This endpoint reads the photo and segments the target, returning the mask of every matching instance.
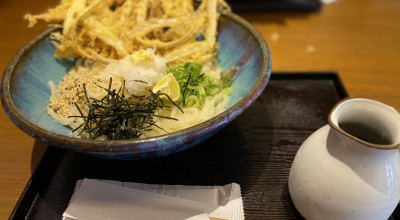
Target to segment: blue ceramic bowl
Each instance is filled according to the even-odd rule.
[[[207,139],[233,120],[253,103],[264,90],[268,82],[271,71],[271,57],[269,49],[262,37],[251,25],[233,13],[221,16],[219,23],[219,34],[218,41],[220,45],[220,50],[218,56],[222,68],[237,66],[241,68],[232,86],[234,90],[229,103],[227,110],[209,120],[195,126],[176,132],[156,137],[127,140],[113,140],[107,141],[82,139],[69,136],[72,130],[59,124],[46,113],[45,108],[49,103],[50,91],[48,84],[50,79],[57,84],[74,64],[74,60],[57,60],[53,58],[54,48],[49,38],[52,29],[47,30],[28,43],[13,59],[4,73],[1,90],[1,100],[6,113],[17,126],[29,135],[42,141],[52,146],[89,154],[100,157],[114,159],[138,159],[165,156],[191,147]]]

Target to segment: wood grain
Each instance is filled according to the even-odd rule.
[[[339,0],[331,4],[324,6],[320,12],[312,13],[248,13],[240,15],[250,22],[261,32],[271,49],[273,61],[273,71],[318,71],[333,70],[338,72],[351,97],[364,97],[381,101],[400,109],[400,88],[398,84],[400,80],[400,2],[396,0],[357,0],[347,1]],[[33,152],[34,140],[16,127],[9,119],[3,110],[0,110],[0,219],[7,219],[11,212],[41,155]],[[45,25],[41,24],[34,28],[28,30],[27,23],[23,18],[25,13],[39,13],[52,6],[57,4],[58,0],[17,1],[7,0],[0,0],[0,72],[2,73],[12,58],[23,45],[44,29]]]

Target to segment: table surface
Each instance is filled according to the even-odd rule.
[[[239,14],[261,31],[271,50],[273,61],[273,71],[337,71],[351,97],[361,97],[373,99],[386,103],[400,110],[400,87],[396,85],[400,80],[400,2],[396,0],[354,0],[350,1],[338,0],[322,7],[321,11],[309,13],[285,13],[281,12],[249,13]],[[38,142],[17,128],[6,115],[3,110],[0,110],[0,220],[8,218],[32,173],[46,146]],[[0,0],[0,69],[1,75],[9,62],[19,49],[31,39],[47,27],[42,23],[32,29],[27,28],[27,22],[23,20],[24,13],[39,13],[57,4],[58,0],[15,1],[9,0]]]

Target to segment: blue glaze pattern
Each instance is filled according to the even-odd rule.
[[[6,113],[17,126],[28,134],[45,142],[54,147],[58,147],[110,159],[139,159],[164,156],[184,150],[206,140],[225,126],[251,105],[266,87],[271,71],[271,56],[268,47],[259,33],[248,23],[236,15],[232,14],[221,15],[219,23],[219,33],[218,40],[220,47],[218,58],[222,69],[238,66],[240,70],[232,86],[234,91],[228,104],[228,109],[222,113],[207,121],[187,129],[157,137],[128,140],[102,141],[98,140],[88,140],[72,137],[70,129],[59,124],[46,113],[45,108],[49,104],[50,90],[48,83],[51,79],[56,85],[74,64],[74,60],[57,60],[53,58],[54,48],[49,39],[50,29],[38,36],[25,46],[13,59],[4,74],[1,87],[1,100]]]

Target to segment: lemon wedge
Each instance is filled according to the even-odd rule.
[[[178,101],[180,97],[180,88],[179,84],[176,79],[172,73],[170,73],[161,78],[153,88],[152,91],[153,92],[155,93],[159,91],[166,94],[170,97],[173,102]]]

